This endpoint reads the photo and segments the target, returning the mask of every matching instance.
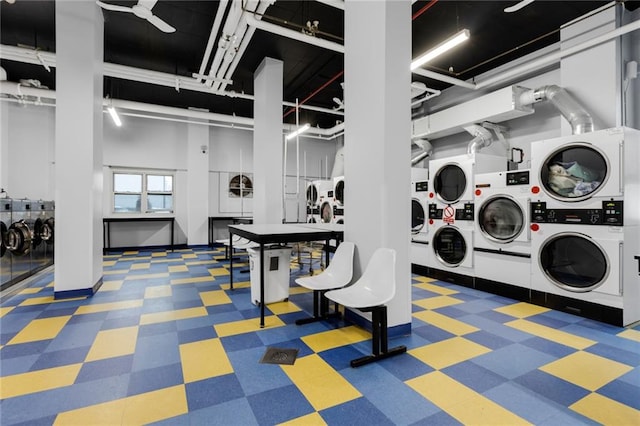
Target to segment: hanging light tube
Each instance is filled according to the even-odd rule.
[[[118,116],[117,112],[113,106],[109,106],[107,109],[114,123],[117,127],[121,127],[122,125],[122,123],[119,116]]]
[[[300,127],[296,130],[288,134],[285,138],[286,140],[290,140],[303,133],[309,129],[310,127],[310,123],[309,125],[308,123]]]
[[[440,55],[469,39],[470,33],[468,29],[464,29],[450,37],[438,45],[417,58],[411,64],[411,70],[415,70]]]

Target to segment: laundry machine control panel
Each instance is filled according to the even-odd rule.
[[[602,201],[602,209],[548,209],[545,202],[531,202],[531,222],[536,223],[576,224],[585,225],[598,225],[623,226],[623,201]]]
[[[453,218],[457,221],[474,221],[474,203],[466,203],[460,208],[455,208],[449,205],[444,208],[438,208],[436,204],[429,204],[429,219],[442,220],[448,218]]]
[[[506,174],[506,186],[523,185],[528,185],[530,182],[529,175],[529,170],[524,171],[520,171],[508,172]]]
[[[420,182],[415,182],[415,192],[424,192],[428,191],[428,181],[418,181]]]

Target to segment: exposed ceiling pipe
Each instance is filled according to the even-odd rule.
[[[411,162],[412,167],[427,158],[431,156],[433,152],[433,148],[430,142],[425,139],[420,138],[411,141],[420,148],[420,152],[416,155],[412,157]]]
[[[286,118],[290,114],[300,107],[300,105],[304,104],[322,90],[344,74],[344,69],[331,78],[300,102],[299,102],[297,106],[288,110],[288,111],[284,113],[283,118]]]
[[[474,154],[481,149],[489,146],[492,142],[492,136],[490,131],[479,125],[475,124],[473,125],[464,127],[465,130],[470,133],[474,137],[467,147],[467,154]]]
[[[569,48],[558,51],[513,68],[476,84],[424,69],[418,69],[412,70],[413,73],[447,83],[475,90],[480,89],[504,82],[507,80],[541,68],[558,61],[563,58],[577,53],[633,31],[640,29],[640,19],[633,22],[601,35],[592,38]]]
[[[412,20],[414,20],[425,12],[433,6],[439,0],[432,0],[429,2],[424,6],[412,15]]]
[[[300,32],[294,31],[275,24],[268,23],[264,21],[258,20],[253,16],[245,13],[244,18],[246,20],[248,25],[255,27],[262,30],[276,34],[312,45],[344,54],[345,50],[343,45],[323,39],[306,35]]]
[[[202,61],[199,70],[198,74],[204,75],[207,65],[209,61],[215,40],[219,31],[220,25],[225,12],[228,5],[228,0],[219,0],[218,6],[208,41]]]
[[[238,49],[235,55],[230,60],[230,64],[223,64],[216,74],[216,76],[222,79],[230,79],[239,63],[251,40],[255,32],[256,28],[247,25],[246,20],[241,19],[240,24],[243,27],[241,31],[243,35]],[[274,3],[274,1],[262,0],[255,11],[255,13],[261,20],[261,15],[265,12],[268,7]],[[225,90],[228,84],[216,81],[213,85],[214,90]],[[228,60],[226,56],[224,60]]]
[[[572,128],[572,134],[580,134],[594,132],[594,124],[591,116],[565,89],[555,85],[547,85],[534,90],[528,90],[521,95],[520,99],[523,104],[528,105],[541,101],[548,100],[559,110],[561,114],[570,124]]]

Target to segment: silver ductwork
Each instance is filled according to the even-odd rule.
[[[467,151],[468,154],[474,154],[481,149],[490,146],[492,142],[492,135],[490,131],[480,125],[475,124],[473,125],[464,127],[465,130],[470,133],[474,137],[468,146]]]
[[[550,101],[559,111],[564,118],[568,121],[572,128],[572,134],[582,134],[594,131],[594,124],[591,116],[566,90],[556,85],[548,85],[523,93],[521,99],[522,103],[531,104],[541,101],[546,100]]]
[[[425,139],[420,138],[412,141],[412,144],[418,148],[416,153],[413,152],[414,150],[412,149],[412,154],[411,165],[412,167],[427,158],[431,156],[433,152],[433,148],[430,142]]]

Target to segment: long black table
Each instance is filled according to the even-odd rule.
[[[328,265],[330,257],[328,248],[330,240],[342,241],[344,238],[344,225],[338,224],[257,224],[245,225],[239,224],[237,225],[229,225],[230,243],[229,252],[233,254],[233,234],[238,235],[259,244],[260,248],[260,327],[264,329],[264,247],[268,244],[278,244],[311,241],[326,241],[326,265]],[[233,260],[231,255],[229,270],[230,268],[230,288],[233,289]]]
[[[250,216],[209,216],[208,219],[208,244],[211,248],[215,242],[215,235],[214,237],[215,229],[215,222],[223,221],[230,222],[233,224],[251,224],[254,219]]]
[[[110,224],[116,222],[166,222],[170,223],[171,229],[170,243],[169,245],[172,251],[174,250],[174,239],[175,217],[110,217],[108,218],[103,218],[103,254],[106,254],[107,250],[111,248],[110,237]]]

